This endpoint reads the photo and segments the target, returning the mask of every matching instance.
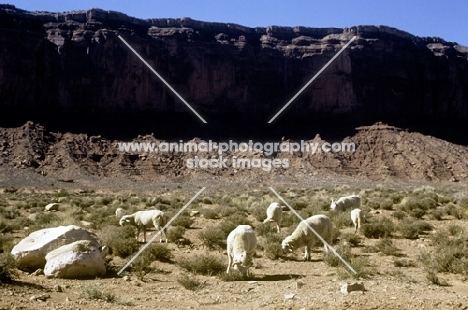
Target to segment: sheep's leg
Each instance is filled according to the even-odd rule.
[[[310,245],[306,245],[308,246],[305,246],[305,254],[304,258],[306,261],[310,261]]]
[[[140,228],[141,227],[137,227],[137,231],[136,238],[137,242],[139,240]]]
[[[146,226],[143,226],[142,231],[143,229],[143,242],[146,243]]]
[[[278,222],[277,227],[277,232],[280,233],[280,226]]]
[[[230,272],[230,268],[232,264],[233,257],[228,253],[228,265],[226,273],[229,274]]]

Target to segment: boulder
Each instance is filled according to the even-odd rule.
[[[44,209],[44,211],[58,211],[59,209],[59,204],[57,203],[51,203],[47,205],[46,205]]]
[[[98,276],[102,276],[106,274],[105,262],[99,248],[95,243],[89,240],[80,240],[60,247],[46,255],[45,259],[47,261],[44,268],[44,273],[47,277],[66,278],[70,278],[74,279],[81,278],[92,278]]]
[[[53,228],[48,228],[33,232],[27,237],[22,240],[12,249],[11,253],[15,258],[18,263],[20,269],[33,271],[39,268],[44,268],[46,261],[45,257],[50,252],[64,245],[72,243],[79,240],[90,240],[98,249],[100,246],[96,236],[85,229],[75,225],[70,225],[68,226],[61,226]]]

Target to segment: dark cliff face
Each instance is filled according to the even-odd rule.
[[[0,126],[31,119],[41,122],[54,129],[106,132],[111,133],[148,131],[169,135],[167,126],[171,126],[171,134],[200,135],[214,133],[229,135],[296,134],[311,135],[313,127],[326,124],[333,131],[351,124],[384,120],[408,127],[417,123],[434,130],[434,121],[465,124],[468,119],[468,48],[436,38],[421,38],[393,28],[369,26],[321,29],[300,27],[285,27],[249,28],[234,24],[206,23],[186,18],[139,20],[120,13],[94,9],[69,13],[31,13],[3,4],[0,8]],[[162,76],[209,122],[204,126],[170,90],[123,44],[118,35],[130,43],[147,61]],[[354,36],[358,37],[284,112],[271,126],[266,122]]]

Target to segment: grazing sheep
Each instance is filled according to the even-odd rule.
[[[143,242],[146,242],[146,228],[152,225],[159,231],[161,230],[160,241],[162,243],[162,234],[164,234],[165,239],[167,243],[166,233],[162,228],[167,224],[167,219],[163,212],[159,210],[147,210],[143,211],[138,211],[134,213],[129,215],[125,215],[120,219],[119,223],[122,227],[123,225],[130,224],[137,227],[137,235],[136,237],[137,241],[141,229],[143,232]]]
[[[329,244],[331,244],[333,236],[333,226],[332,222],[330,218],[324,215],[318,214],[320,215],[315,215],[306,219],[300,223],[291,235],[286,237],[282,242],[282,247],[283,251],[287,252],[287,251],[291,252],[295,249],[301,246],[305,246],[305,253],[304,260],[310,260],[310,251],[314,244],[320,240],[313,231],[310,230],[306,223],[312,228]],[[328,248],[324,243],[325,252],[328,253]]]
[[[267,219],[265,219],[263,223],[271,222],[275,222],[277,227],[277,231],[279,234],[280,230],[280,226],[282,218],[282,208],[279,203],[275,202],[270,204],[266,211],[267,215]]]
[[[364,213],[361,209],[357,208],[355,209],[353,209],[350,214],[352,222],[353,222],[355,228],[354,233],[356,233],[359,228],[360,230],[361,224],[365,223],[365,217]]]
[[[243,276],[249,276],[249,269],[252,265],[252,259],[256,249],[257,241],[256,235],[253,229],[250,225],[240,225],[229,233],[227,240],[227,245],[228,265],[226,273],[230,273],[231,266],[236,270],[241,272]]]
[[[360,208],[361,200],[360,196],[354,195],[350,195],[352,196],[347,196],[339,198],[337,201],[332,200],[330,207],[331,210],[342,211],[344,211],[348,209]]]
[[[120,220],[126,213],[124,209],[120,208],[117,208],[115,212],[116,218]]]

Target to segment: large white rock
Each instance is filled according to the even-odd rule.
[[[87,278],[91,277],[102,276],[106,274],[106,269],[104,260],[100,250],[93,241],[86,240],[80,240],[63,246],[51,252],[46,255],[46,263],[44,269],[44,274],[48,277],[67,278],[71,278],[75,279],[80,278]]]
[[[79,240],[91,240],[99,249],[100,245],[96,236],[85,229],[75,225],[71,225],[67,226],[61,226],[53,228],[48,228],[33,232],[27,237],[20,241],[12,250],[12,254],[18,263],[20,269],[33,271],[39,268],[44,268],[46,261],[45,256],[50,252],[64,245],[72,243]]]

